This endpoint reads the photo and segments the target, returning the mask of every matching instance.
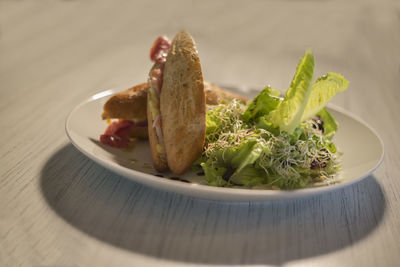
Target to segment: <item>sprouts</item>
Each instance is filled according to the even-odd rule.
[[[296,129],[295,134],[289,134],[283,131],[279,131],[275,134],[262,128],[257,128],[254,123],[245,123],[241,118],[245,106],[238,101],[234,100],[227,104],[221,104],[207,112],[207,128],[206,143],[202,158],[211,166],[215,168],[221,167],[232,168],[226,161],[227,153],[238,150],[247,143],[256,141],[258,146],[263,150],[251,167],[257,169],[258,173],[265,177],[265,185],[287,189],[299,188],[304,187],[313,182],[329,181],[332,176],[339,168],[339,162],[335,147],[323,134],[323,130],[316,120],[310,119],[304,122]]]

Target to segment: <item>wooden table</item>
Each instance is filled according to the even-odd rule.
[[[167,1],[27,1],[0,1],[0,114],[2,129],[0,147],[0,266],[177,266],[200,265],[371,266],[399,266],[400,238],[400,146],[399,137],[400,67],[400,6],[398,1],[370,1],[357,3],[344,1]],[[298,200],[240,204],[202,200],[151,189],[116,175],[88,159],[70,144],[64,130],[65,118],[72,108],[84,99],[110,87],[143,82],[151,65],[148,56],[149,47],[159,34],[173,35],[182,28],[189,30],[197,42],[205,78],[221,84],[244,85],[262,88],[266,83],[283,90],[288,87],[298,61],[308,47],[314,48],[317,75],[330,71],[343,73],[351,82],[349,90],[335,98],[333,102],[361,117],[379,132],[385,144],[385,161],[373,175],[355,185],[327,194]]]

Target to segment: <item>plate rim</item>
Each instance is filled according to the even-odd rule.
[[[337,105],[328,104],[327,107],[343,114],[357,121],[370,130],[380,143],[381,153],[378,163],[367,171],[364,175],[347,181],[345,177],[342,182],[330,185],[308,188],[289,190],[279,190],[257,189],[238,188],[216,187],[205,185],[179,182],[168,179],[163,179],[154,175],[146,173],[119,165],[115,162],[94,155],[80,146],[72,137],[69,125],[74,114],[78,110],[83,106],[89,103],[131,87],[117,87],[102,91],[87,98],[76,106],[69,112],[64,125],[66,134],[73,146],[90,159],[103,167],[128,179],[143,185],[159,190],[163,190],[188,196],[209,200],[213,200],[235,202],[246,202],[275,200],[294,199],[316,195],[340,189],[356,183],[362,180],[373,173],[382,163],[384,159],[385,151],[383,140],[374,128],[358,116]]]

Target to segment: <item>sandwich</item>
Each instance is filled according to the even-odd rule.
[[[150,53],[150,57],[154,64],[149,73],[148,82],[137,85],[116,94],[109,98],[103,107],[102,118],[110,122],[104,134],[100,136],[100,141],[104,144],[119,148],[127,148],[132,142],[133,138],[149,139],[152,152],[152,157],[155,169],[159,171],[165,171],[169,169],[176,174],[180,174],[186,171],[202,152],[204,140],[205,122],[205,105],[215,105],[235,99],[245,102],[245,98],[225,90],[212,83],[203,80],[199,58],[193,39],[185,30],[177,35],[172,43],[164,36],[159,37],[154,43]]]
[[[147,82],[136,85],[125,90],[117,93],[109,98],[103,107],[102,120],[122,119],[127,119],[132,120],[135,122],[140,122],[147,121],[147,98],[148,84]],[[206,100],[206,104],[212,106],[231,101],[233,99],[238,99],[243,102],[247,102],[247,99],[239,95],[228,91],[208,81],[204,81],[204,89]]]
[[[155,63],[149,74],[147,104],[148,131],[153,163],[156,170],[165,171],[169,169],[174,173],[179,175],[185,172],[202,153],[204,143],[206,124],[206,107],[203,77],[199,58],[194,41],[187,31],[181,31],[175,36],[170,47],[165,40],[157,40],[152,50]]]
[[[147,101],[148,83],[142,83],[115,94],[116,95],[111,96],[103,106],[102,120],[107,120],[110,124],[100,138],[103,144],[119,148],[128,148],[132,140],[137,139],[148,139],[147,120]],[[246,98],[228,91],[210,82],[204,81],[204,87],[206,102],[206,106],[211,107],[223,103],[231,102],[233,99],[237,99],[243,102],[247,102]]]
[[[143,84],[136,85],[130,88],[116,94],[109,98],[103,107],[102,120],[120,119],[127,119],[132,120],[136,122],[147,121],[146,109],[147,103],[147,83],[141,83]]]

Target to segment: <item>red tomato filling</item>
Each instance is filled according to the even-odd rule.
[[[134,132],[140,128],[147,127],[147,122],[142,122],[136,123],[130,120],[118,120],[120,121],[113,122],[109,125],[105,131],[105,133],[100,136],[100,142],[106,145],[118,148],[124,148],[128,147],[131,143],[131,136]]]

